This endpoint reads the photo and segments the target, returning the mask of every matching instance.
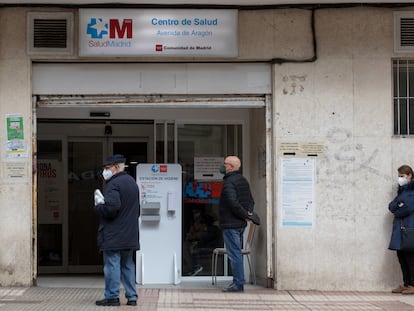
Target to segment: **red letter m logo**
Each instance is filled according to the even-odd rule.
[[[117,19],[110,19],[109,22],[109,37],[112,39],[117,38],[122,39],[120,38],[124,38],[126,31],[126,38],[132,39],[132,19],[124,19],[122,22],[122,28],[119,24],[119,20]]]

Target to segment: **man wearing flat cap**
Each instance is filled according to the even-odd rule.
[[[99,250],[103,253],[105,286],[104,299],[96,301],[96,305],[101,306],[119,306],[120,302],[119,298],[120,294],[120,283],[122,280],[125,290],[125,295],[127,299],[127,305],[136,306],[138,298],[135,285],[135,267],[133,259],[134,252],[139,249],[139,234],[138,219],[140,215],[139,196],[139,192],[138,187],[134,179],[124,171],[125,167],[125,159],[123,155],[116,154],[107,157],[104,163],[104,169],[102,174],[106,182],[105,192],[103,196],[99,190],[95,191],[95,210],[100,218],[97,241]]]

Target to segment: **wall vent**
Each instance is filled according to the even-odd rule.
[[[394,12],[394,51],[398,53],[410,52],[414,52],[414,11],[400,11],[398,12]]]
[[[27,21],[28,45],[28,54],[35,55],[49,54],[58,54],[71,55],[73,52],[73,14],[64,12],[51,12],[45,13],[29,12]]]

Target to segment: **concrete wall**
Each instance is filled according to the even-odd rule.
[[[32,241],[32,168],[31,164],[32,156],[31,150],[32,140],[32,118],[31,99],[30,60],[26,55],[25,34],[26,30],[25,23],[20,22],[24,19],[24,10],[18,9],[0,10],[0,26],[2,30],[0,37],[0,113],[3,130],[0,131],[0,142],[2,149],[0,156],[0,229],[1,244],[0,249],[0,286],[15,285],[26,285],[31,283],[33,271],[32,260],[33,256]],[[5,150],[4,145],[7,139],[6,130],[6,114],[20,114],[24,121],[24,138],[28,146],[28,157],[15,160],[11,160],[5,156]],[[14,164],[22,168],[21,178],[10,177],[11,167]]]
[[[313,228],[289,228],[277,226],[277,289],[386,290],[402,281],[395,254],[387,249],[390,234],[392,218],[387,208],[388,203],[395,194],[396,168],[403,163],[413,164],[409,157],[401,158],[401,153],[408,154],[414,147],[410,139],[404,140],[404,146],[394,147],[400,143],[392,135],[393,123],[391,69],[391,59],[393,51],[393,10],[368,8],[318,10],[315,15],[318,58],[316,62],[305,64],[285,64],[275,67],[274,93],[276,145],[285,142],[323,142],[324,154],[317,159],[316,216]],[[280,210],[276,204],[277,213],[280,217]]]
[[[274,254],[275,289],[359,290],[387,290],[402,281],[395,253],[387,249],[390,234],[392,217],[386,207],[396,192],[396,168],[403,163],[412,164],[413,142],[409,139],[393,137],[391,62],[392,57],[402,57],[393,53],[393,9],[359,7],[344,9],[320,9],[315,11],[315,25],[317,48],[317,60],[313,62],[274,64],[273,116],[275,192],[273,205],[275,217],[272,222],[276,229]],[[313,57],[310,11],[302,10],[269,10],[265,11],[245,11],[240,14],[241,44],[240,58],[251,59],[257,57],[262,59],[281,58],[292,60],[304,60]],[[315,220],[312,228],[282,227],[279,223],[281,215],[279,183],[281,155],[277,151],[282,142],[302,143],[307,142],[323,143],[324,151],[315,162],[317,171]]]
[[[265,229],[260,227],[259,237],[270,245],[275,244],[272,254],[275,259],[272,267],[265,267],[266,258],[256,258],[256,268],[262,279],[273,278],[276,289],[359,290],[386,290],[402,282],[395,253],[387,250],[392,218],[387,209],[387,204],[395,193],[397,167],[404,163],[413,165],[414,143],[411,138],[393,138],[391,62],[393,55],[393,9],[358,7],[345,9],[319,9],[314,13],[318,55],[315,62],[274,64],[273,121],[273,172],[275,194],[269,223],[273,225],[276,233],[274,237],[263,236]],[[301,60],[310,59],[313,55],[310,10],[263,10],[239,11],[240,52],[238,61],[268,61],[274,58]],[[1,155],[0,204],[0,285],[31,284],[32,270],[32,253],[31,156],[19,160],[27,166],[27,177],[15,182],[5,176],[6,159],[3,151]],[[316,160],[317,173],[315,222],[312,228],[286,228],[279,225],[280,209],[279,190],[280,156],[277,147],[284,142],[317,142],[323,145],[324,151]],[[28,142],[30,155],[31,123],[31,103],[30,58],[26,56],[25,19],[25,9],[2,8],[0,13],[0,110],[4,123],[6,114],[21,113],[25,122],[25,138]],[[253,112],[251,130],[256,126],[263,128],[264,124],[258,124],[264,117]],[[252,134],[251,143],[260,149],[265,139],[256,140]],[[263,178],[253,179],[256,188],[263,186]],[[5,131],[0,131],[1,146],[6,140]],[[259,243],[260,256],[265,256],[264,246]],[[259,160],[254,153],[250,157],[252,161]],[[41,59],[60,59],[54,56]],[[258,202],[264,204],[262,196]]]

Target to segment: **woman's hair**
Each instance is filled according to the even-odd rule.
[[[406,165],[403,165],[398,168],[398,172],[399,174],[403,174],[410,175],[414,177],[414,173],[412,168],[410,166]]]

